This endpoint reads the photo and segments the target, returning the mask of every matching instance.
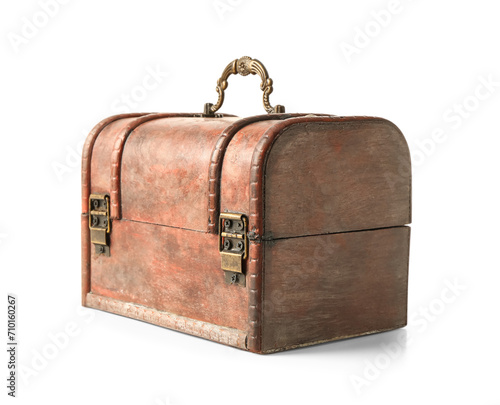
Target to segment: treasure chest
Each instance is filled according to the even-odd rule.
[[[269,104],[274,85],[262,63],[246,56],[229,63],[217,83],[218,102],[205,104],[202,113],[135,113],[116,115],[101,121],[90,133],[83,149],[82,188],[82,305],[132,318],[257,353],[269,353],[398,328],[406,326],[409,245],[411,214],[411,162],[405,138],[396,126],[383,118],[285,112],[284,106]],[[266,114],[241,118],[219,112],[231,74],[260,76]]]

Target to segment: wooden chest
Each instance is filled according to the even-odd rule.
[[[411,168],[409,151],[403,135],[394,124],[381,118],[285,113],[283,107],[269,105],[272,82],[260,61],[244,57],[229,64],[218,82],[219,99],[215,105],[206,104],[204,113],[144,113],[116,115],[100,122],[88,136],[83,153],[82,186],[82,305],[159,325],[257,353],[267,353],[394,329],[406,325],[409,242],[411,215]],[[245,118],[215,113],[222,103],[229,74],[260,74],[267,114]]]

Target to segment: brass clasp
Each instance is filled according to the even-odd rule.
[[[245,285],[245,277],[243,273],[243,267],[244,261],[248,256],[247,218],[242,213],[220,213],[219,224],[219,249],[221,257],[221,268],[226,272],[225,277],[227,283],[234,284]]]
[[[109,238],[108,236],[111,230],[110,211],[110,203],[109,196],[101,194],[91,194],[89,200],[89,223],[91,244],[92,242],[95,246],[95,250],[97,254],[103,254],[109,257]]]

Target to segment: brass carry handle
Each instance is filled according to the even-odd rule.
[[[216,90],[218,94],[218,99],[215,105],[207,102],[204,107],[204,116],[214,116],[223,104],[224,98],[224,91],[228,86],[227,78],[232,74],[239,74],[243,76],[259,74],[262,80],[260,87],[263,92],[263,104],[267,113],[285,113],[285,107],[281,105],[271,106],[269,100],[269,96],[273,91],[273,82],[264,66],[260,61],[251,58],[247,56],[243,56],[242,58],[236,59],[227,65],[217,83]]]

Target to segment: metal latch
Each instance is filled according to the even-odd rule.
[[[95,244],[95,252],[98,254],[102,254],[109,256],[110,252],[109,247],[109,234],[111,230],[110,215],[109,213],[110,209],[110,203],[109,196],[101,194],[91,194],[89,200],[89,223],[91,243]]]
[[[243,269],[244,261],[248,256],[247,218],[243,214],[235,213],[221,213],[219,220],[219,249],[221,257],[221,266],[225,273],[225,279],[227,283],[232,284],[246,285],[245,277],[243,273]]]

